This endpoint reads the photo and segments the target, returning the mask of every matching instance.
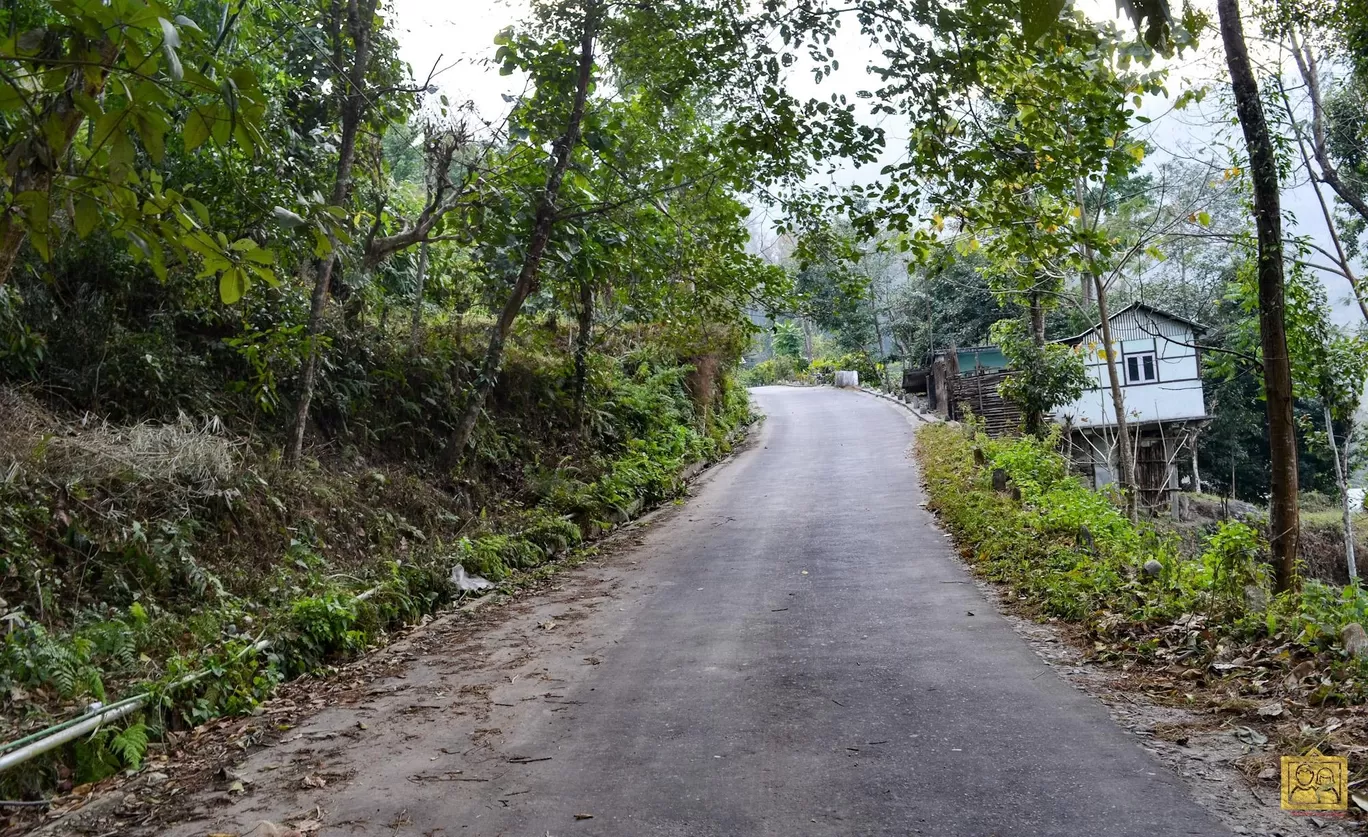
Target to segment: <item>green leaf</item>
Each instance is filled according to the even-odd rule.
[[[330,253],[333,249],[332,244],[328,237],[320,230],[315,228],[314,230],[315,244],[313,251],[314,256],[318,258],[322,258]]]
[[[268,265],[275,264],[276,260],[275,255],[272,251],[261,248],[257,248],[244,253],[244,258],[251,262],[263,265]]]
[[[41,231],[34,229],[30,229],[28,236],[29,243],[37,250],[41,258],[46,262],[51,261],[52,255],[50,242],[46,231]]]
[[[183,142],[187,152],[193,151],[209,138],[211,131],[210,124],[200,109],[195,107],[188,115],[182,133]]]
[[[251,263],[248,267],[252,273],[272,287],[275,288],[280,286],[280,282],[274,271],[267,267]]]
[[[1065,4],[1064,0],[1021,0],[1020,12],[1023,31],[1027,43],[1033,43],[1048,32],[1057,22]]]
[[[245,294],[247,287],[248,279],[244,271],[238,268],[233,268],[222,273],[219,282],[219,291],[222,302],[227,305],[233,305],[240,301]]]
[[[165,150],[164,140],[165,128],[155,116],[144,117],[140,114],[134,117],[134,126],[149,156],[154,163],[160,164],[164,158]]]
[[[19,193],[13,197],[13,203],[23,208],[24,223],[31,233],[35,232],[45,234],[49,228],[50,210],[49,196],[46,192],[32,190]]]
[[[200,223],[207,226],[210,222],[210,218],[208,209],[202,202],[187,196],[186,201],[194,212]]]
[[[129,769],[136,770],[140,768],[147,749],[148,739],[146,728],[141,721],[130,726],[115,736],[110,743],[109,748]]]
[[[101,213],[98,203],[88,195],[83,195],[75,202],[73,223],[79,238],[84,239],[99,226],[101,219]]]
[[[281,206],[275,206],[272,211],[276,222],[286,229],[293,229],[305,223],[305,219],[301,216]]]
[[[164,252],[162,246],[152,246],[149,261],[155,275],[159,281],[166,281],[168,273],[165,263]]]
[[[110,179],[116,183],[120,183],[126,179],[132,170],[136,150],[132,141],[127,133],[121,130],[114,132],[110,142],[109,155]]]

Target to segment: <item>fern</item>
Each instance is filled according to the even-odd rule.
[[[118,757],[126,767],[135,770],[140,768],[148,747],[148,732],[145,724],[141,721],[132,724],[116,735],[109,742],[108,749]]]

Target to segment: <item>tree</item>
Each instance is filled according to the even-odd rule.
[[[1353,217],[1350,229],[1368,223],[1368,198],[1356,165],[1361,159],[1352,142],[1343,142],[1359,127],[1344,118],[1353,106],[1345,97],[1357,83],[1365,67],[1362,57],[1353,57],[1351,42],[1368,33],[1368,10],[1362,3],[1350,2],[1330,10],[1318,5],[1284,0],[1273,5],[1265,27],[1285,42],[1301,78],[1310,119],[1307,126],[1294,108],[1280,75],[1276,77],[1280,94],[1305,169],[1314,188],[1331,237],[1332,251],[1325,251],[1351,285],[1362,312],[1368,320],[1368,301],[1357,277],[1320,188],[1324,183]],[[1351,79],[1327,93],[1314,39],[1338,42],[1338,52],[1347,53],[1352,67]],[[1341,174],[1340,165],[1347,164],[1348,171]]]
[[[307,326],[304,367],[290,437],[282,457],[286,467],[296,467],[300,461],[323,348],[322,337],[325,308],[330,295],[336,293],[334,278],[343,257],[341,246],[352,242],[353,236],[346,223],[355,193],[354,171],[364,128],[371,124],[381,136],[392,123],[402,121],[413,104],[413,96],[428,85],[404,85],[396,47],[383,19],[377,15],[378,0],[348,0],[326,6],[323,26],[330,39],[329,75],[339,120],[337,146],[330,195],[326,205],[316,205],[316,261]],[[383,199],[377,210],[363,246],[362,265],[372,268],[400,250],[427,240],[437,222],[456,207],[464,190],[449,183],[449,171],[463,132],[456,130],[457,137],[428,149],[437,160],[432,178],[436,186],[414,225],[392,236],[376,237],[384,221]],[[282,207],[277,214],[286,226],[299,226],[304,219]]]
[[[1136,71],[1132,66],[1137,50],[1114,29],[1088,27],[1070,18],[1023,49],[1019,41],[1000,32],[1001,20],[991,25],[973,17],[954,42],[975,60],[972,70],[958,65],[942,70],[937,85],[913,74],[926,75],[922,65],[899,66],[896,80],[878,93],[916,120],[908,162],[884,170],[897,186],[861,195],[875,205],[872,218],[895,224],[907,222],[906,195],[920,190],[933,210],[930,235],[940,235],[948,227],[966,250],[983,249],[994,263],[995,291],[1023,306],[1036,356],[1045,356],[1047,313],[1061,301],[1065,276],[1085,275],[1101,309],[1106,357],[1118,429],[1119,481],[1126,489],[1134,485],[1125,406],[1111,342],[1106,295],[1106,273],[1127,254],[1110,236],[1099,233],[1097,213],[1085,213],[1085,196],[1090,188],[1105,189],[1126,181],[1144,158],[1143,145],[1129,138],[1132,97],[1160,89],[1164,73]],[[913,237],[911,244],[927,252],[926,238]],[[1029,389],[1044,391],[1051,375],[1043,370],[1040,386]],[[926,103],[926,87],[932,87],[939,100]],[[1038,428],[1040,417],[1028,414],[1028,424]],[[1037,370],[1023,366],[1019,375],[1032,376]]]
[[[1351,583],[1357,579],[1357,567],[1354,549],[1353,514],[1348,488],[1354,421],[1368,376],[1368,347],[1361,334],[1346,333],[1332,325],[1323,287],[1302,268],[1294,270],[1287,287],[1288,302],[1289,344],[1295,389],[1301,397],[1318,401],[1324,416],[1324,440],[1331,458],[1341,506],[1347,570]],[[1336,425],[1344,430],[1337,441]]]
[[[791,321],[777,324],[774,329],[773,347],[774,355],[796,359],[801,358],[803,349],[803,337],[797,325]]]
[[[994,325],[990,336],[1016,371],[1001,382],[999,391],[1002,396],[1019,406],[1026,418],[1026,432],[1043,437],[1046,429],[1045,416],[1058,406],[1069,403],[1079,398],[1089,381],[1083,356],[1075,348],[1057,343],[1038,344],[1020,319],[1004,319]]]
[[[888,306],[889,330],[907,363],[914,366],[928,366],[935,350],[947,346],[976,346],[990,341],[990,329],[994,323],[1017,313],[1014,304],[992,292],[993,281],[988,278],[992,268],[981,250],[961,255],[950,244],[932,250],[924,260],[912,268],[907,281],[890,289]]]
[[[218,277],[225,301],[236,300],[254,276],[274,284],[273,254],[248,237],[231,241],[214,227],[204,204],[167,185],[161,170],[169,139],[178,136],[189,152],[210,141],[221,148],[235,142],[249,153],[257,149],[266,105],[256,77],[248,67],[220,62],[219,48],[230,32],[231,20],[211,39],[194,20],[158,2],[72,0],[51,6],[12,7],[2,14],[7,34],[0,59],[0,141],[9,164],[0,178],[0,287],[10,279],[25,241],[46,261],[51,259],[63,226],[53,220],[64,215],[80,239],[104,228],[126,243],[129,252],[164,279],[170,262],[198,262],[205,277]]]
[[[511,119],[521,140],[507,150],[502,173],[485,181],[478,218],[489,226],[480,244],[490,264],[514,264],[479,372],[472,381],[443,458],[451,466],[460,459],[471,440],[487,398],[496,385],[506,341],[524,305],[547,283],[567,278],[560,268],[575,261],[572,255],[602,218],[633,209],[673,220],[675,195],[686,187],[720,184],[729,189],[795,175],[793,144],[802,138],[796,125],[781,133],[765,134],[756,125],[773,117],[740,95],[747,57],[742,41],[750,31],[734,4],[702,0],[623,6],[584,0],[570,4],[537,3],[528,28],[503,34],[498,55],[506,71],[522,70],[531,76],[534,92],[518,104]],[[721,285],[731,290],[765,285],[764,271],[738,255],[734,238],[719,255],[733,273]],[[641,138],[648,132],[655,134],[651,159],[624,166],[612,158],[623,137]],[[625,194],[613,200],[589,190],[597,175],[613,176],[626,184]],[[615,93],[632,103],[628,113],[610,104]],[[713,205],[720,218],[736,219],[734,207]],[[688,283],[688,276],[672,275],[670,282]],[[505,207],[496,219],[489,206]],[[697,190],[706,204],[706,188]],[[676,156],[688,165],[674,165]]]
[[[352,194],[352,170],[355,162],[358,137],[369,106],[367,86],[372,57],[377,0],[348,0],[344,18],[341,4],[333,4],[333,19],[327,23],[332,33],[334,57],[350,51],[350,62],[345,73],[338,66],[335,80],[340,96],[341,132],[329,206],[345,208]],[[300,395],[297,400],[291,439],[286,447],[283,460],[287,468],[299,465],[316,380],[321,349],[320,341],[324,311],[338,257],[339,232],[332,228],[315,271],[316,277],[312,294],[306,335],[308,341]]]
[[[1258,250],[1259,320],[1263,359],[1264,383],[1272,465],[1269,542],[1274,559],[1276,590],[1289,590],[1297,585],[1296,569],[1299,535],[1297,448],[1293,415],[1293,389],[1285,319],[1284,266],[1278,163],[1246,44],[1237,0],[1217,0],[1219,24],[1237,110],[1249,159]]]

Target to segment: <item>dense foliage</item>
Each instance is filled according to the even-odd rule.
[[[920,430],[917,446],[932,510],[936,511],[975,570],[1010,587],[1015,598],[1040,613],[1079,623],[1100,643],[1125,656],[1147,658],[1179,641],[1188,665],[1204,666],[1237,648],[1256,644],[1286,649],[1278,664],[1290,669],[1303,659],[1314,658],[1328,688],[1341,700],[1362,700],[1368,693],[1368,663],[1346,655],[1340,643],[1341,629],[1364,618],[1368,599],[1358,587],[1339,589],[1309,580],[1302,591],[1269,596],[1270,571],[1264,560],[1267,547],[1257,529],[1235,520],[1217,525],[1198,555],[1185,554],[1176,537],[1130,521],[1112,496],[1092,491],[1067,473],[1066,462],[1048,438],[989,439],[969,426],[931,425]],[[1004,472],[1013,491],[994,491],[993,471]],[[1201,625],[1199,635],[1169,629],[1174,625]],[[1258,695],[1258,683],[1242,682],[1238,687]]]
[[[645,507],[678,495],[686,466],[720,456],[750,414],[746,395],[725,376],[704,382],[658,340],[615,357],[597,356],[585,438],[577,436],[566,362],[520,343],[513,348],[508,384],[479,443],[486,475],[462,496],[438,491],[410,468],[363,460],[389,446],[416,456],[438,442],[441,425],[413,411],[428,399],[421,370],[404,351],[366,377],[388,388],[352,421],[351,463],[320,463],[300,473],[243,449],[215,428],[188,424],[79,432],[26,397],[8,393],[6,407],[58,439],[41,445],[8,425],[0,438],[15,464],[0,490],[0,567],[9,628],[0,651],[0,688],[7,696],[7,735],[42,722],[48,711],[66,710],[150,688],[160,695],[156,711],[129,725],[159,731],[251,709],[281,681],[367,649],[389,628],[415,621],[458,598],[453,568],[509,584]],[[63,781],[89,781],[136,762],[142,751],[108,737],[74,754],[70,770],[59,760],[7,778],[12,790],[25,792]],[[178,685],[184,674],[207,672],[192,685]]]

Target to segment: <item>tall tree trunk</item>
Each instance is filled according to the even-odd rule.
[[[370,59],[372,30],[377,0],[349,0],[347,7],[347,29],[351,35],[354,47],[353,63],[349,70],[342,107],[342,128],[331,206],[344,207],[350,194],[351,176],[359,131],[366,110],[365,81]],[[307,330],[307,351],[300,397],[297,402],[292,433],[283,457],[283,464],[290,469],[297,467],[302,457],[303,442],[309,418],[310,405],[316,385],[324,312],[335,265],[339,257],[337,236],[329,234],[330,251],[318,267],[312,295]],[[333,4],[335,14],[339,5]]]
[[[505,344],[523,304],[537,287],[541,262],[556,221],[556,205],[565,173],[569,166],[572,154],[579,141],[593,66],[595,37],[598,24],[598,0],[587,0],[578,61],[574,99],[565,132],[554,143],[553,163],[537,207],[528,247],[517,279],[496,323],[492,328],[483,363],[464,405],[461,416],[449,440],[443,456],[444,463],[449,469],[459,461],[468,445],[488,397],[496,384]]]
[[[879,368],[882,387],[886,390],[890,389],[886,364],[880,364],[878,359],[884,356],[883,337],[876,307],[871,293],[870,305],[871,309],[871,316],[876,338],[876,347],[875,358],[876,368]]]
[[[1275,587],[1280,592],[1297,586],[1296,567],[1299,536],[1298,480],[1291,369],[1285,329],[1283,250],[1281,232],[1279,181],[1277,162],[1246,45],[1237,0],[1218,0],[1217,5],[1221,32],[1238,115],[1248,151],[1258,243],[1258,285],[1260,330],[1271,458],[1270,501],[1270,543],[1275,569]]]
[[[580,282],[580,305],[578,313],[577,331],[574,355],[574,411],[576,438],[582,438],[585,425],[584,417],[587,388],[587,369],[588,355],[592,342],[592,330],[594,314],[594,290],[592,282],[586,279]]]
[[[1029,298],[1029,312],[1032,340],[1037,347],[1043,347],[1045,343],[1045,327],[1043,302],[1038,292],[1032,291]]]
[[[1083,282],[1093,290],[1084,299],[1096,302],[1099,313],[1108,378],[1117,428],[1118,465],[1120,470],[1117,481],[1125,494],[1128,513],[1133,521],[1137,516],[1138,500],[1130,430],[1126,413],[1122,383],[1113,350],[1106,282],[1096,262],[1096,254],[1090,242],[1084,242],[1083,249],[1087,265]],[[1080,222],[1089,233],[1095,230],[1100,214],[1090,217],[1087,208],[1087,193],[1085,181],[1079,177],[1075,185]]]
[[[1039,292],[1031,291],[1028,298],[1028,312],[1031,335],[1033,344],[1038,348],[1043,347],[1045,342],[1044,307]],[[1025,417],[1026,429],[1029,434],[1037,436],[1042,435],[1045,421],[1043,413],[1039,410],[1031,409]]]
[[[420,246],[416,277],[416,285],[414,294],[410,338],[410,350],[412,354],[417,355],[419,351],[421,342],[422,316],[425,281],[429,258],[429,243],[425,240]]]
[[[1138,501],[1132,453],[1130,430],[1127,418],[1122,386],[1113,345],[1106,288],[1101,275],[1093,270],[1092,277],[1099,311],[1104,353],[1117,428],[1118,463],[1120,470],[1118,481],[1126,495],[1127,512],[1133,521],[1137,517]]]
[[[1344,462],[1341,458],[1334,431],[1332,413],[1328,405],[1324,405],[1324,416],[1328,441],[1335,467],[1336,484],[1340,494],[1342,510],[1342,525],[1345,542],[1345,553],[1348,576],[1351,583],[1355,582],[1358,576],[1357,571],[1350,499],[1347,472],[1348,448],[1349,441],[1346,437]]]

